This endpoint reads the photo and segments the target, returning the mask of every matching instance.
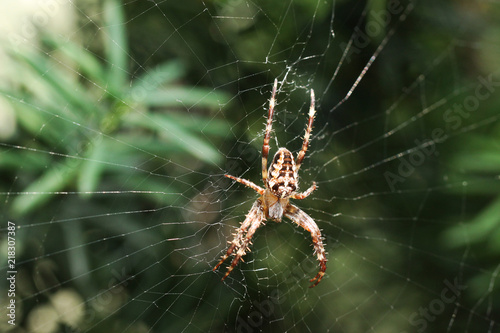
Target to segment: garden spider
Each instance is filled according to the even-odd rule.
[[[270,100],[267,122],[262,151],[262,178],[265,188],[259,186],[248,180],[226,174],[225,176],[255,190],[260,196],[255,202],[244,220],[234,234],[234,239],[228,244],[231,244],[217,265],[213,268],[214,272],[235,250],[234,259],[222,279],[223,280],[227,277],[249,249],[251,239],[255,232],[267,218],[281,223],[283,215],[311,233],[315,253],[320,266],[319,273],[309,281],[315,283],[309,287],[315,287],[321,280],[325,273],[327,260],[320,230],[312,218],[297,207],[289,202],[289,199],[303,199],[310,195],[316,188],[314,181],[312,186],[302,193],[296,192],[298,188],[298,172],[305,156],[308,147],[315,114],[315,101],[314,92],[311,88],[311,102],[309,112],[309,119],[301,149],[298,154],[296,164],[290,151],[285,148],[279,148],[268,170],[267,167],[267,160],[270,148],[269,143],[271,134],[277,86],[277,79],[275,79]]]

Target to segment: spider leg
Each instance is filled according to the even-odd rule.
[[[226,254],[222,256],[220,261],[218,263],[213,269],[214,272],[230,255],[231,255],[235,248],[239,247],[244,234],[250,225],[251,224],[251,220],[247,218],[244,221],[238,229],[236,233],[233,233],[234,237],[233,241],[229,242],[231,244],[226,252]]]
[[[309,112],[309,118],[308,125],[305,132],[303,144],[301,149],[297,156],[296,169],[297,173],[299,169],[305,156],[309,144],[311,131],[312,131],[312,127],[316,111],[315,110],[315,99],[314,90],[311,89],[311,102]]]
[[[231,175],[225,174],[224,176],[231,179],[236,181],[248,187],[249,187],[261,195],[263,195],[265,190],[259,186],[252,182],[248,180],[236,177]]]
[[[314,283],[310,287],[314,287],[320,282],[324,275],[326,270],[326,254],[322,240],[321,233],[317,225],[311,217],[294,205],[290,204],[285,211],[284,215],[298,225],[311,233],[314,248],[314,252],[317,256],[318,262],[319,260],[320,269],[316,276],[309,281]]]
[[[317,187],[317,186],[315,182],[313,182],[312,186],[305,191],[301,193],[295,193],[291,195],[291,198],[296,199],[300,199],[298,200],[304,199],[310,195]]]
[[[261,199],[258,199],[253,205],[246,217],[246,218],[238,229],[232,242],[226,253],[219,262],[213,269],[214,271],[236,250],[235,258],[232,261],[230,266],[222,279],[223,280],[227,277],[245,254],[253,235],[265,218],[264,214],[261,208],[262,204]]]
[[[271,134],[273,117],[275,104],[275,96],[277,88],[277,83],[279,82],[275,78],[272,91],[272,95],[270,101],[268,114],[265,134],[263,143],[262,154],[262,178],[265,185],[268,175],[267,164],[267,160],[269,153],[270,148],[269,143]]]

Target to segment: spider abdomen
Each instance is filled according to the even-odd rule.
[[[272,193],[279,198],[286,198],[296,191],[297,187],[296,165],[293,156],[289,150],[285,148],[280,148],[273,158],[273,161],[268,171],[269,177],[267,181],[267,186]]]

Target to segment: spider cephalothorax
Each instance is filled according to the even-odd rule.
[[[315,114],[315,102],[314,91],[311,89],[311,103],[308,115],[309,119],[301,149],[298,154],[296,163],[291,152],[285,148],[280,148],[275,155],[269,169],[267,169],[267,160],[269,153],[269,146],[275,102],[275,96],[277,88],[277,80],[275,80],[272,91],[262,151],[262,177],[265,189],[248,180],[228,175],[224,175],[255,190],[260,196],[255,202],[244,220],[234,235],[234,239],[225,254],[213,270],[215,270],[236,250],[231,264],[222,280],[226,278],[246,253],[252,237],[259,226],[268,218],[281,223],[283,215],[311,233],[316,256],[320,264],[320,270],[310,282],[316,281],[311,287],[317,286],[325,274],[327,261],[320,230],[312,218],[297,207],[290,203],[288,199],[303,199],[310,195],[316,188],[315,182],[309,189],[301,193],[295,191],[298,189],[298,173],[308,147]]]

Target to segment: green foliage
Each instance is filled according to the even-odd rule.
[[[30,156],[25,150],[3,152],[0,168],[14,171],[21,165],[31,164],[34,178],[21,192],[45,193],[41,195],[23,195],[15,197],[12,202],[12,212],[18,215],[30,213],[50,201],[53,193],[72,189],[84,194],[99,190],[104,176],[119,179],[133,177],[125,166],[140,165],[151,160],[160,168],[173,158],[200,160],[207,165],[216,165],[222,161],[222,155],[205,139],[219,140],[227,133],[228,125],[223,121],[197,114],[196,110],[217,110],[228,101],[228,96],[208,89],[178,84],[186,74],[186,65],[174,59],[147,70],[144,74],[137,77],[128,75],[130,58],[125,29],[123,7],[119,1],[105,1],[104,10],[107,29],[103,30],[104,43],[104,59],[74,42],[50,36],[44,36],[45,49],[37,52],[22,50],[11,52],[20,75],[18,89],[5,92],[15,106],[17,119],[22,131],[37,139],[34,145],[22,140],[19,144],[40,152],[49,152],[52,157],[49,162],[46,154],[42,154],[35,164],[26,163]],[[153,195],[154,200],[162,204],[168,204],[175,197],[167,195]],[[144,188],[162,188],[156,181],[143,180]],[[168,192],[169,187],[165,182],[163,189]],[[161,169],[163,173],[168,174],[168,169]]]
[[[471,248],[476,258],[480,258],[485,264],[489,266],[489,270],[481,271],[470,278],[471,294],[476,298],[481,298],[489,287],[492,280],[491,272],[498,271],[498,259],[500,255],[500,184],[490,179],[493,177],[498,179],[500,174],[499,137],[495,134],[488,137],[477,135],[473,136],[466,141],[461,141],[457,147],[461,147],[453,154],[451,164],[461,173],[455,177],[462,179],[471,199],[469,204],[478,204],[477,212],[444,231],[442,239],[445,246],[453,249],[460,250]],[[498,290],[495,295],[498,299]],[[497,133],[494,129],[491,133]]]
[[[487,289],[498,282],[500,207],[500,169],[498,128],[482,127],[482,119],[498,113],[500,101],[490,98],[454,132],[448,130],[441,114],[459,98],[472,93],[477,75],[498,70],[498,26],[464,26],[460,15],[480,16],[477,2],[469,7],[449,1],[433,5],[418,1],[405,22],[397,23],[396,16],[363,46],[354,43],[351,54],[341,57],[355,29],[378,23],[375,13],[382,10],[390,1],[263,1],[163,2],[106,0],[96,16],[98,31],[85,41],[86,26],[79,27],[71,41],[47,34],[37,50],[11,50],[17,75],[10,89],[1,92],[14,105],[19,132],[0,148],[0,168],[8,177],[6,215],[20,221],[19,252],[32,284],[24,288],[26,314],[40,308],[54,289],[75,287],[87,313],[96,315],[86,323],[105,331],[143,331],[232,330],[280,291],[282,298],[259,331],[291,319],[296,331],[394,331],[395,327],[409,327],[408,317],[440,292],[439,282],[459,276],[472,292],[459,300],[460,306],[445,309],[461,313],[439,316],[433,325],[446,331],[464,324],[473,332],[476,328],[469,318],[481,312],[476,300],[499,293]],[[309,100],[304,88],[315,87],[318,111],[310,151],[301,170],[301,184],[309,184],[312,176],[320,185],[313,198],[304,204],[324,232],[329,259],[327,277],[314,289],[307,289],[307,281],[317,270],[307,233],[290,225],[268,223],[253,245],[255,249],[223,284],[211,270],[212,261],[225,246],[226,231],[244,215],[252,191],[234,186],[223,200],[212,186],[222,170],[230,172],[222,157],[237,156],[235,167],[248,163],[244,177],[258,181],[260,141],[255,134],[263,131],[263,108],[272,79],[286,77],[275,117],[275,133],[283,134],[279,142],[300,146]],[[425,158],[395,191],[389,191],[383,172],[397,172],[401,160],[409,161],[408,149],[418,150],[414,139],[429,138],[433,129],[447,129],[448,142],[436,146],[436,154]],[[350,98],[342,107],[332,109],[345,95],[394,24],[400,25]],[[222,92],[237,87],[238,92],[226,116],[236,122],[230,125],[218,112],[232,97]],[[110,301],[99,308],[100,296]],[[206,81],[218,89],[202,88]],[[227,151],[217,146],[229,142]],[[478,44],[474,39],[485,29]],[[92,327],[78,327],[83,331],[92,331]]]

